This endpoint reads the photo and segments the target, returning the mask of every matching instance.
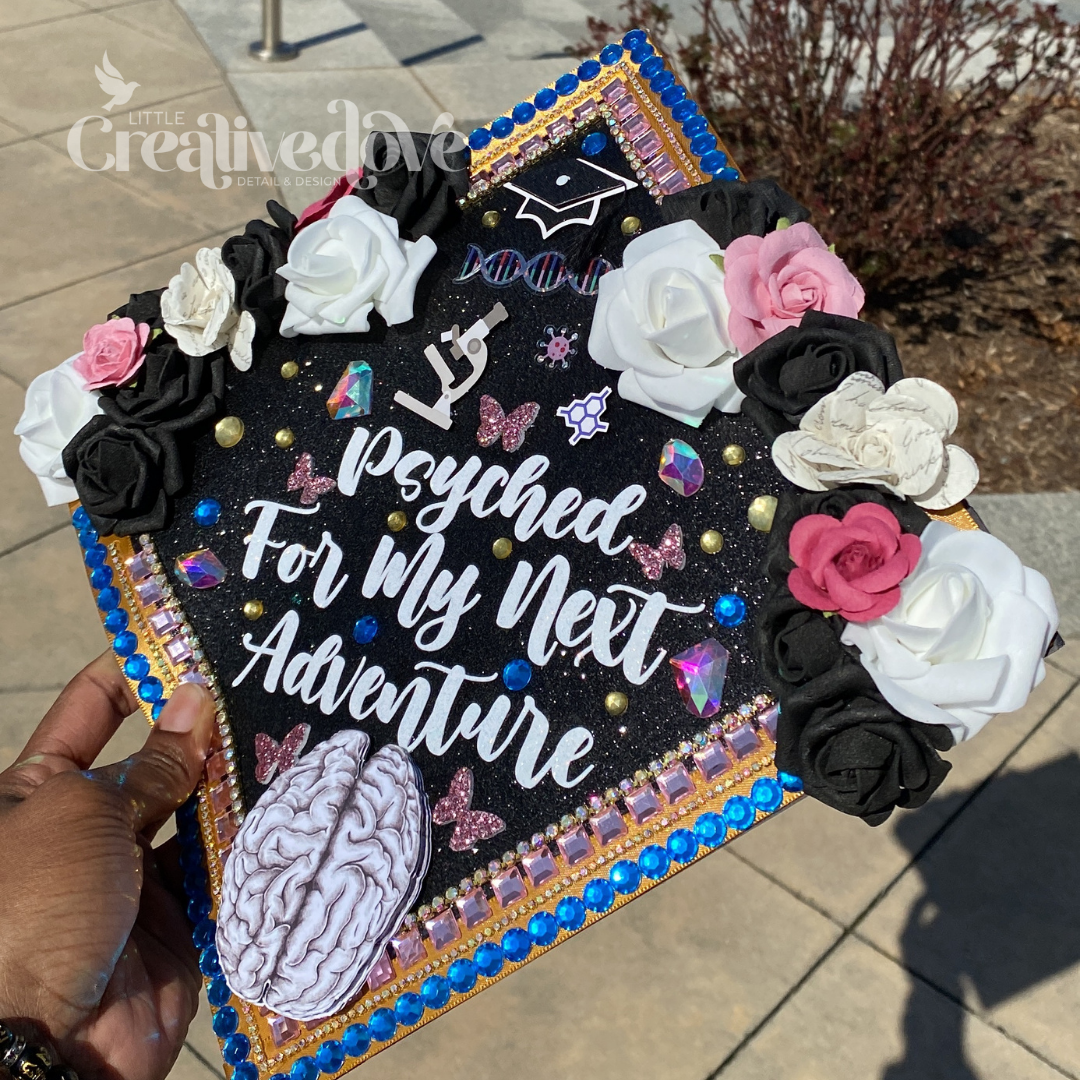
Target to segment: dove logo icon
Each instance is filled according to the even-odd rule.
[[[134,81],[126,82],[120,72],[109,60],[107,50],[103,55],[101,65],[94,68],[98,83],[103,93],[111,96],[111,100],[101,107],[105,112],[111,111],[114,106],[127,104],[140,84]]]

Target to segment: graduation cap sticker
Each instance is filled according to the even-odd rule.
[[[582,158],[574,162],[559,162],[557,168],[539,169],[516,183],[506,183],[504,188],[524,197],[514,217],[521,220],[532,220],[538,225],[545,240],[564,227],[576,224],[591,226],[596,220],[602,200],[637,187],[636,182],[622,177]]]

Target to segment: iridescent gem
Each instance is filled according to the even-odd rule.
[[[573,866],[583,861],[591,855],[593,850],[592,842],[584,828],[580,826],[576,826],[557,839],[557,845],[568,866]]]
[[[366,361],[354,361],[349,363],[327,401],[327,409],[332,419],[353,419],[371,414],[372,378],[372,370]]]
[[[225,567],[209,548],[204,548],[179,556],[175,561],[175,572],[183,582],[196,589],[208,589],[218,586],[225,580],[227,572]]]
[[[476,887],[456,901],[458,911],[467,929],[473,929],[492,915],[490,905],[482,889]]]
[[[720,709],[729,657],[728,651],[715,639],[709,638],[670,659],[677,687],[686,708],[692,715],[706,717],[716,714]]]
[[[682,496],[691,496],[699,490],[704,482],[705,474],[702,460],[695,450],[682,440],[670,440],[663,448],[660,459],[659,477],[662,481]]]
[[[374,990],[390,982],[394,977],[394,968],[385,949],[379,959],[369,972],[367,980],[367,986],[369,990]]]
[[[492,877],[491,884],[498,902],[504,909],[525,898],[527,892],[526,887],[519,871],[515,867]]]
[[[694,793],[694,784],[687,770],[683,764],[679,763],[660,773],[657,779],[658,786],[669,804],[674,804]]]
[[[590,818],[590,828],[602,846],[610,843],[626,834],[627,830],[625,822],[615,806],[611,806]]]
[[[747,608],[745,600],[737,594],[731,593],[722,595],[716,600],[713,611],[714,615],[719,625],[728,628],[741,624],[745,617]]]
[[[558,870],[555,862],[546,846],[541,845],[538,849],[522,858],[522,865],[533,887],[537,888],[557,876]]]
[[[221,504],[213,498],[205,498],[198,502],[192,513],[195,523],[201,527],[211,527],[217,524],[221,513]]]

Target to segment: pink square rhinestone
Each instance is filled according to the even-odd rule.
[[[395,974],[393,966],[388,954],[384,950],[379,960],[368,974],[367,989],[373,991],[393,980]]]
[[[227,770],[228,761],[223,753],[213,755],[206,761],[206,774],[208,779],[212,784],[221,781],[227,774]]]
[[[425,921],[425,927],[434,948],[439,951],[461,937],[461,932],[456,919],[452,911],[448,910],[435,917]]]
[[[475,887],[455,902],[460,916],[464,922],[467,929],[472,929],[492,915],[490,905],[482,889]]]
[[[520,873],[515,866],[506,871],[491,878],[491,884],[498,902],[504,909],[525,898],[527,892],[526,887]]]
[[[601,89],[601,96],[609,103],[623,97],[627,94],[627,87],[625,81],[621,79],[614,79]]]
[[[492,174],[497,176],[513,167],[518,163],[512,153],[503,156],[494,162],[491,168]]]
[[[269,1022],[270,1033],[275,1045],[280,1047],[300,1034],[300,1027],[296,1020],[275,1015],[270,1017]]]
[[[593,833],[597,838],[602,846],[610,843],[616,839],[626,834],[627,828],[622,816],[616,807],[612,806],[590,818],[590,825]]]
[[[675,171],[675,164],[666,152],[657,157],[648,165],[647,170],[656,181],[660,182]]]
[[[693,755],[696,766],[706,781],[711,781],[731,768],[731,761],[722,743],[714,742]]]
[[[559,117],[551,124],[547,126],[548,135],[553,138],[569,135],[574,130],[571,124],[565,117]]]
[[[188,643],[184,638],[178,636],[165,644],[164,649],[165,653],[173,664],[179,664],[192,657],[192,651]]]
[[[779,710],[778,706],[774,704],[765,709],[758,717],[759,726],[765,731],[774,742],[776,741],[777,729]]]
[[[417,964],[427,957],[428,953],[426,946],[418,930],[415,929],[391,940],[391,944],[400,966],[403,971]]]
[[[630,96],[627,96],[618,101],[612,108],[612,112],[618,120],[624,121],[639,111],[639,106],[637,100]]]
[[[155,581],[151,580],[134,587],[140,602],[143,606],[148,606],[159,602],[163,597],[163,593],[161,588]]]
[[[522,864],[533,887],[537,888],[557,875],[558,871],[557,866],[549,851],[546,847],[542,847],[522,857]]]
[[[148,621],[151,628],[157,637],[162,637],[176,629],[180,624],[173,612],[167,609],[162,609],[149,617]]]
[[[576,120],[584,120],[592,116],[596,111],[596,103],[592,99],[588,99],[582,104],[574,109],[573,113]]]
[[[568,865],[572,867],[589,857],[593,850],[593,846],[591,840],[583,827],[578,826],[569,830],[556,841],[562,855]]]
[[[643,114],[637,113],[622,125],[623,131],[627,138],[632,140],[640,137],[646,133],[651,131],[647,120]]]
[[[657,783],[666,800],[672,805],[694,793],[694,784],[685,766],[681,763],[676,763],[662,773],[657,778]]]
[[[644,161],[646,161],[655,155],[662,147],[662,142],[659,136],[651,130],[633,141],[634,148],[640,158]]]
[[[238,827],[234,818],[230,812],[214,818],[214,824],[218,841],[222,845],[229,844],[238,831]]]
[[[682,172],[676,171],[660,182],[658,186],[662,194],[669,195],[688,189],[690,185],[689,181]]]
[[[126,563],[130,577],[133,582],[140,582],[150,577],[152,572],[149,558],[144,553],[140,553],[129,559]]]
[[[529,155],[535,151],[539,152],[546,148],[546,141],[539,136],[534,136],[521,145],[520,150],[523,155]]]
[[[626,794],[625,799],[628,811],[636,824],[640,825],[657,814],[660,809],[660,804],[654,789],[647,784]]]
[[[760,743],[758,736],[750,724],[742,724],[727,733],[726,738],[737,758],[741,760],[750,754],[759,747]]]
[[[230,790],[227,784],[223,782],[211,788],[209,794],[211,805],[216,815],[222,814],[231,809],[232,803],[232,799]]]

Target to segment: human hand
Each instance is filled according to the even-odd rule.
[[[212,737],[215,707],[210,693],[196,684],[181,684],[169,701],[141,751],[116,765],[90,770],[90,766],[125,717],[138,707],[112,656],[106,652],[71,680],[28,742],[17,762],[0,776],[0,1019],[30,1022],[54,1045],[63,1063],[78,1071],[81,1080],[162,1080],[170,1070],[197,1009],[200,978],[180,889],[169,885],[180,878],[174,840],[154,850],[152,837],[196,787]]]

